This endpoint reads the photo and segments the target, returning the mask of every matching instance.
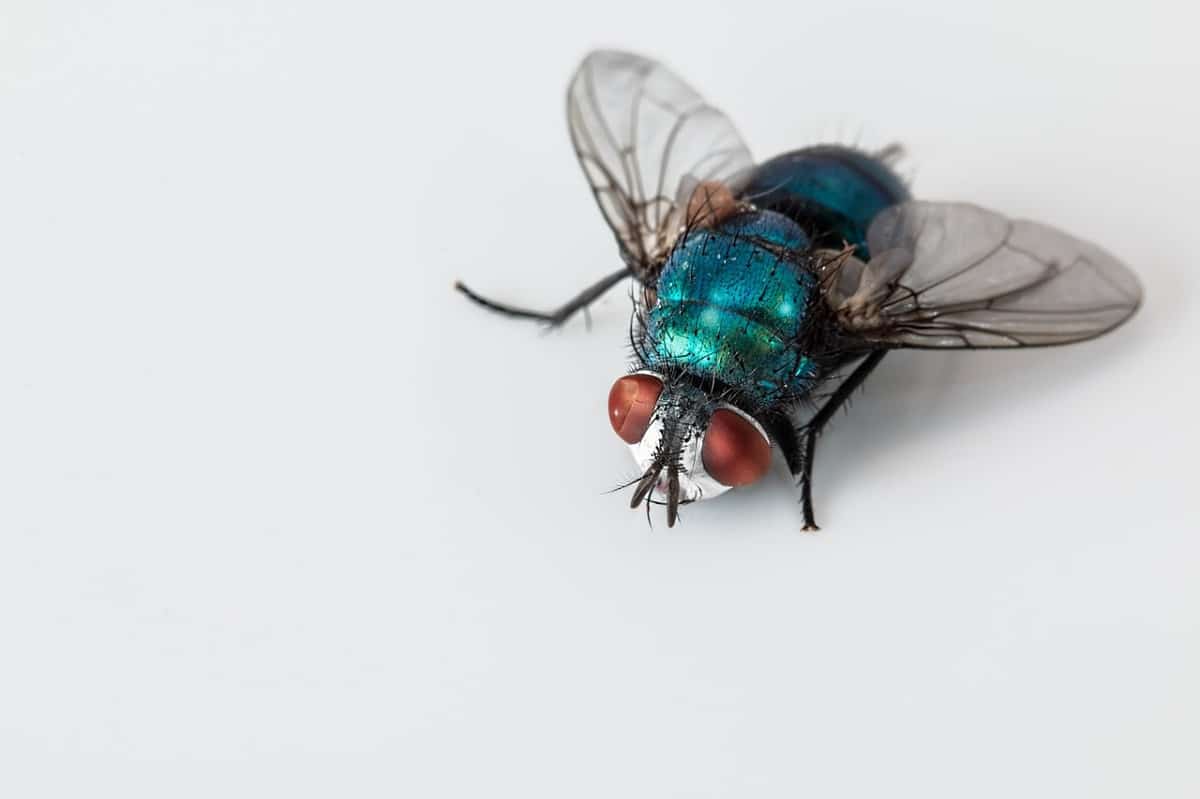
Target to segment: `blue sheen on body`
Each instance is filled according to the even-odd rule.
[[[803,326],[810,296],[817,286],[814,276],[782,253],[805,249],[809,242],[801,227],[782,215],[767,210],[738,215],[718,228],[693,231],[668,259],[659,278],[656,302],[647,315],[648,365],[652,368],[669,364],[735,387],[764,406],[807,390],[816,376],[813,363],[793,346]]]
[[[882,210],[909,198],[909,192],[900,178],[882,161],[864,152],[843,146],[822,145],[780,155],[758,166],[751,175],[741,194],[759,207],[777,210],[800,222],[814,237],[818,246],[839,247],[843,241],[856,246],[858,258],[868,259],[870,255],[866,245],[866,233],[872,219]]]

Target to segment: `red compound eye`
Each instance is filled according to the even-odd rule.
[[[654,409],[662,390],[662,382],[656,377],[646,374],[633,374],[618,379],[611,388],[608,399],[609,420],[614,430],[626,443],[634,444],[640,441],[649,427]]]
[[[702,460],[705,470],[721,484],[732,487],[747,485],[756,481],[768,471],[771,460],[770,444],[759,428],[737,412],[722,407],[713,413],[703,441]]]

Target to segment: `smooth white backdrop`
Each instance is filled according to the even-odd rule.
[[[557,3],[63,2],[6,1],[0,14],[0,794],[12,797],[404,796],[409,797],[1192,797],[1200,795],[1200,513],[1197,509],[1198,295],[1196,17],[1179,3],[825,3],[741,4]],[[595,45],[632,48],[664,59],[730,113],[758,157],[826,139],[905,143],[918,196],[967,200],[1056,224],[1117,252],[1143,276],[1148,301],[1139,316],[1113,336],[1072,348],[1012,353],[893,354],[821,443],[816,481],[820,534],[802,535],[794,491],[781,476],[685,512],[680,527],[652,529],[609,489],[631,474],[631,460],[604,420],[607,387],[624,370],[628,302],[622,289],[595,307],[591,332],[578,322],[553,335],[484,314],[450,291],[456,276],[498,296],[549,307],[616,265],[616,252],[572,158],[563,120],[563,88],[579,56]]]

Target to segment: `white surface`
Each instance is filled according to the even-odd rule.
[[[1196,496],[1198,165],[1196,17],[1179,3],[1005,3],[1001,11],[907,3],[901,12],[839,2],[750,9],[609,2],[575,6],[326,3],[5,2],[0,19],[0,796],[15,797],[385,797],[1194,797],[1200,794],[1200,517]],[[820,447],[816,488],[821,534],[803,535],[793,491],[780,478],[685,511],[681,527],[653,529],[608,488],[630,475],[629,453],[604,422],[607,387],[624,368],[626,301],[619,290],[597,308],[591,334],[579,323],[554,336],[483,314],[450,292],[454,276],[496,295],[549,306],[613,267],[616,253],[569,152],[561,94],[578,57],[594,45],[632,47],[665,59],[732,114],[760,158],[864,125],[868,142],[904,141],[921,197],[968,200],[1059,225],[1123,255],[1144,277],[1148,304],[1130,325],[1102,341],[1047,352],[894,355]]]

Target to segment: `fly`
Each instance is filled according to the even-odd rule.
[[[1129,319],[1142,302],[1139,281],[1125,266],[1099,247],[1040,223],[1011,219],[971,204],[915,201],[893,167],[899,147],[873,153],[838,145],[809,146],[756,164],[730,120],[664,66],[634,54],[600,50],[585,57],[568,86],[567,113],[572,144],[601,211],[615,236],[624,265],[552,312],[540,312],[486,299],[459,282],[455,287],[474,302],[502,314],[560,325],[625,279],[633,279],[632,367],[612,385],[608,400],[609,421],[639,465],[630,506],[661,502],[673,527],[680,506],[755,482],[768,471],[774,449],[780,451],[800,489],[805,530],[816,530],[811,481],[816,441],[825,425],[890,350],[1011,348],[1068,344],[1102,335]],[[806,405],[816,408],[805,423],[796,424],[797,410]]]

